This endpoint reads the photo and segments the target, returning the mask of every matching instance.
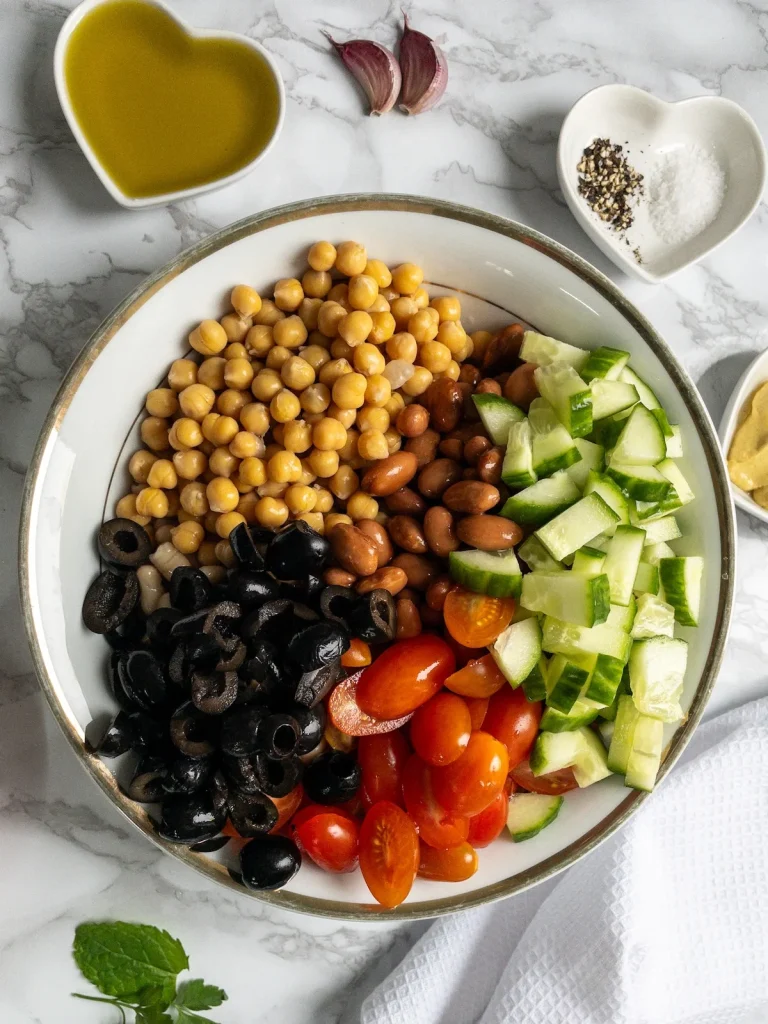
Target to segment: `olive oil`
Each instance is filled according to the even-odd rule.
[[[64,65],[66,83],[75,117],[103,167],[122,192],[130,198],[147,198],[202,185],[235,173],[256,157],[268,144],[277,126],[280,104],[278,85],[270,65],[259,53],[234,39],[191,39],[166,12],[142,0],[109,0],[86,14],[73,32],[66,50]]]

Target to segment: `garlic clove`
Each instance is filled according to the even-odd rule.
[[[431,109],[438,101],[444,93],[448,78],[447,62],[442,51],[430,37],[410,27],[408,16],[403,11],[404,23],[403,32],[400,43],[399,56],[402,79],[402,88],[400,97],[399,108],[409,114],[415,115]]]
[[[329,34],[325,33],[347,68],[355,78],[364,91],[369,101],[371,115],[380,115],[392,109],[399,94],[402,80],[400,66],[391,51],[375,41],[359,39],[343,43],[336,42]]]

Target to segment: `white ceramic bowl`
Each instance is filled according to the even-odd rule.
[[[768,349],[757,356],[749,366],[735,387],[721,420],[719,434],[726,459],[737,426],[741,420],[746,404],[759,386],[768,382]],[[731,482],[730,487],[733,498],[737,506],[763,522],[768,523],[768,510],[764,509],[753,500],[749,493],[742,490]]]
[[[699,629],[681,631],[691,643],[684,701],[688,721],[667,729],[668,747],[662,773],[675,761],[699,717],[715,679],[726,636],[733,588],[734,524],[726,473],[715,432],[697,392],[665,343],[609,280],[557,243],[510,221],[447,203],[410,197],[354,196],[311,201],[260,214],[222,231],[188,251],[136,289],[99,328],[70,371],[54,403],[31,464],[22,512],[21,561],[22,604],[35,664],[52,709],[85,768],[122,811],[162,848],[225,884],[236,886],[227,869],[227,852],[208,857],[157,839],[144,808],[126,799],[115,784],[110,764],[86,752],[83,733],[91,719],[114,708],[105,679],[108,646],[81,624],[83,594],[99,567],[93,540],[101,519],[111,517],[115,500],[128,490],[127,460],[139,444],[137,427],[146,391],[163,379],[171,361],[184,353],[189,330],[203,318],[222,315],[232,285],[245,280],[267,294],[277,278],[301,274],[309,244],[318,239],[357,239],[390,265],[411,259],[424,266],[430,291],[457,290],[461,295],[467,329],[497,328],[520,316],[539,330],[587,347],[608,344],[631,351],[634,364],[681,427],[686,448],[683,468],[698,498],[679,515],[686,538],[678,544],[681,553],[706,552],[705,592]],[[258,897],[285,907],[334,917],[403,919],[436,915],[473,906],[514,893],[564,868],[615,830],[646,798],[614,778],[569,795],[556,822],[534,840],[516,846],[504,838],[481,852],[479,873],[461,885],[417,880],[407,903],[389,912],[373,905],[359,873],[333,877],[307,864],[286,889]]]
[[[267,155],[281,131],[285,110],[285,93],[281,76],[273,58],[259,43],[248,37],[234,32],[199,30],[191,27],[180,18],[161,0],[141,0],[164,12],[188,36],[195,39],[223,39],[239,42],[258,53],[271,70],[278,93],[279,111],[273,134],[264,148],[249,162],[233,173],[204,184],[168,193],[139,198],[127,196],[119,187],[99,160],[82,129],[71,103],[64,70],[66,50],[73,33],[84,17],[96,8],[112,0],[83,0],[67,17],[59,33],[54,52],[54,77],[58,98],[73,135],[101,182],[116,202],[128,209],[139,209],[168,204],[232,184],[251,172]]]
[[[573,106],[562,126],[558,142],[557,164],[560,186],[576,220],[593,241],[620,269],[650,283],[657,283],[704,257],[741,227],[759,204],[765,183],[766,169],[765,148],[756,124],[740,106],[722,97],[700,96],[670,104],[638,88],[626,85],[606,85],[590,91]],[[726,190],[722,205],[712,223],[688,241],[667,243],[653,229],[648,210],[648,196],[636,207],[635,222],[627,235],[630,245],[598,218],[578,193],[578,164],[584,150],[598,137],[622,145],[631,165],[649,182],[655,158],[685,145],[694,144],[713,155],[725,174]],[[635,246],[641,251],[643,262],[639,263],[632,253]]]

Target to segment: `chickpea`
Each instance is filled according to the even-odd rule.
[[[245,457],[240,464],[239,469],[239,477],[243,484],[250,487],[254,487],[259,486],[266,482],[266,468],[264,463],[261,458],[255,457]]]
[[[358,428],[363,432],[372,430],[384,432],[390,425],[390,417],[385,408],[367,405],[358,411],[356,421]]]
[[[467,340],[467,335],[460,323],[453,321],[447,320],[440,324],[436,337],[438,342],[444,345],[455,358],[463,349]]]
[[[209,511],[204,518],[204,525],[208,533],[215,533],[217,521],[218,521],[219,513],[213,511]]]
[[[344,241],[337,248],[335,266],[338,271],[348,277],[352,277],[363,273],[367,263],[367,254],[364,246],[354,241]]]
[[[285,493],[284,500],[289,509],[292,514],[297,515],[306,512],[311,512],[314,508],[316,497],[315,493],[311,487],[297,483],[290,486]]]
[[[334,383],[332,390],[333,401],[340,409],[358,409],[364,404],[367,384],[367,379],[362,373],[351,373],[343,376]]]
[[[312,441],[312,430],[308,424],[302,420],[293,420],[285,425],[282,443],[287,451],[294,453],[300,453],[306,451],[311,447]]]
[[[274,290],[274,301],[279,310],[291,312],[298,308],[305,295],[300,282],[295,278],[287,278],[277,281]]]
[[[372,342],[378,345],[383,344],[393,337],[395,331],[396,323],[394,316],[388,311],[371,312],[372,328],[369,333],[369,337]]]
[[[315,502],[313,510],[319,513],[326,513],[332,510],[334,502],[334,496],[328,489],[316,484],[313,488],[315,495]]]
[[[406,395],[412,397],[417,397],[425,392],[432,382],[433,376],[429,370],[422,366],[416,366],[412,377],[402,385],[401,390]]]
[[[355,348],[349,344],[339,336],[331,342],[329,353],[333,359],[345,359],[351,362]]]
[[[188,339],[192,348],[205,356],[216,355],[225,348],[228,340],[224,328],[215,320],[208,319],[202,321],[190,334]]]
[[[312,441],[315,448],[321,451],[338,451],[343,448],[346,441],[346,429],[339,421],[327,416],[312,428]],[[316,475],[324,475],[320,473]]]
[[[354,349],[353,356],[353,363],[356,370],[369,377],[375,374],[382,374],[386,364],[386,361],[383,355],[375,345],[368,343],[364,343]]]
[[[370,314],[361,310],[356,310],[345,315],[338,325],[338,333],[342,339],[352,346],[358,345],[365,341],[374,326]]]
[[[128,468],[131,476],[135,482],[143,484],[147,482],[149,472],[157,457],[149,451],[142,449],[135,452],[130,459]]]
[[[242,410],[248,402],[250,396],[247,393],[233,389],[227,389],[219,394],[216,400],[216,410],[223,415],[230,416],[234,418],[238,418]]]
[[[167,419],[152,416],[148,416],[142,421],[140,429],[141,440],[147,447],[153,451],[160,451],[165,450],[168,446],[169,441],[168,434],[168,423]]]
[[[455,353],[455,360],[460,363],[470,358],[474,353],[474,343],[470,337],[465,336],[465,340],[461,349]]]
[[[429,304],[429,295],[424,287],[420,287],[413,293],[412,297],[418,308],[420,310],[427,308]]]
[[[354,425],[356,417],[356,409],[352,408],[348,409],[341,409],[332,402],[327,411],[327,417],[339,421],[347,430]]]
[[[315,482],[317,478],[315,473],[313,472],[307,459],[304,458],[299,461],[301,461],[302,471],[298,483],[307,486]]]
[[[367,311],[373,316],[373,314],[379,312],[390,312],[390,303],[379,293],[376,298]],[[375,323],[375,317],[374,319],[374,325]]]
[[[461,316],[461,306],[459,298],[454,295],[444,295],[432,299],[429,305],[437,311],[440,322],[449,321],[458,321]]]
[[[384,406],[384,407],[390,416],[390,420],[396,420],[399,413],[405,406],[405,402],[401,394],[396,392],[391,395],[391,397]]]
[[[202,421],[202,435],[216,446],[227,446],[237,433],[239,429],[239,424],[233,417],[225,416],[218,413],[209,413]]]
[[[230,301],[233,308],[240,317],[251,317],[258,313],[262,307],[262,301],[260,296],[252,287],[245,285],[237,285],[232,290],[230,297]]]
[[[276,529],[284,524],[288,518],[289,514],[289,508],[283,500],[269,497],[263,497],[256,503],[255,512],[256,521],[265,528]]]
[[[328,386],[324,383],[315,383],[303,391],[300,397],[300,403],[303,410],[308,413],[322,414],[330,404],[331,395]]]
[[[459,363],[455,360],[451,360],[447,369],[437,376],[450,378],[451,380],[458,381],[461,370]]]
[[[315,382],[315,371],[308,361],[299,356],[292,356],[281,366],[281,377],[286,386],[295,391],[301,391]]]
[[[404,263],[397,267],[392,272],[392,286],[403,295],[411,295],[421,286],[424,276],[422,268],[415,264],[411,263]]]
[[[221,513],[234,511],[239,501],[239,493],[232,481],[225,477],[217,476],[207,484],[206,495],[210,511]]]
[[[182,358],[174,361],[169,370],[167,379],[169,386],[177,393],[197,381],[198,373],[198,365],[191,359]]]
[[[352,367],[346,359],[333,359],[322,366],[318,375],[320,382],[332,389],[335,384],[342,376],[353,373]]]
[[[224,370],[227,360],[221,356],[216,356],[205,359],[198,368],[197,378],[197,382],[205,385],[215,391],[221,391],[224,387]]]
[[[407,332],[402,332],[394,335],[386,344],[386,353],[390,360],[400,359],[410,363],[414,363],[418,353],[418,348],[415,337]]]
[[[328,482],[328,487],[334,495],[342,501],[346,501],[359,487],[359,479],[356,473],[348,466],[342,464],[334,475]]]
[[[261,485],[257,488],[257,493],[259,497],[265,497],[282,498],[290,485],[288,482],[280,482],[268,480],[265,484]]]
[[[258,372],[254,378],[251,387],[252,394],[261,402],[268,402],[278,393],[283,389],[283,383],[279,373],[272,369],[263,369]]]
[[[325,517],[325,532],[330,533],[336,525],[342,524],[352,525],[352,520],[349,515],[338,513],[331,513]]]
[[[336,248],[330,242],[324,241],[318,241],[311,246],[308,255],[308,262],[310,267],[316,271],[330,271],[334,265],[337,254]]]
[[[186,451],[178,451],[174,453],[172,461],[178,477],[184,480],[194,480],[198,477],[206,470],[208,461],[206,455],[201,451],[193,449]]]
[[[274,343],[289,349],[297,349],[306,342],[308,334],[307,328],[299,316],[294,314],[275,324],[273,328]]]
[[[254,315],[253,319],[254,325],[274,327],[276,323],[285,318],[285,313],[270,299],[262,299],[262,305],[260,311]]]
[[[182,451],[197,447],[202,442],[204,434],[201,430],[201,425],[191,418],[180,418],[173,423],[169,432],[168,439],[169,444],[174,450]]]
[[[339,323],[346,317],[347,313],[343,306],[337,302],[332,300],[328,300],[321,305],[318,314],[318,329],[325,337],[332,338],[337,335]]]
[[[301,357],[311,368],[315,376],[320,368],[330,361],[331,357],[329,351],[316,345],[308,345],[301,351]]]
[[[170,490],[176,487],[178,480],[176,471],[172,461],[168,459],[157,459],[150,468],[146,483],[147,482],[149,488],[157,488]]]
[[[411,316],[408,322],[408,331],[415,339],[418,344],[422,344],[433,340],[436,336],[438,332],[438,327],[435,323],[431,315],[425,310],[421,310]]]
[[[286,361],[291,358],[291,350],[285,346],[275,345],[270,351],[266,358],[266,367],[279,372]]]
[[[193,521],[186,521],[176,527],[171,529],[171,541],[177,549],[184,554],[191,554],[197,552],[205,536],[205,532],[204,528],[200,523]]]
[[[378,295],[378,284],[373,278],[365,274],[361,274],[351,277],[348,286],[348,299],[349,303],[354,310],[368,310]]]
[[[131,520],[142,526],[146,527],[150,522],[150,517],[138,514],[136,506],[136,494],[128,494],[117,501],[115,508],[115,515],[120,518],[126,518]]]
[[[267,465],[267,475],[269,480],[276,483],[296,483],[301,475],[302,470],[301,463],[297,455],[288,451],[282,451],[272,456]]]
[[[360,436],[358,443],[358,452],[361,457],[368,461],[372,461],[387,458],[390,454],[386,438],[384,432],[372,429],[363,431]]]
[[[376,259],[369,259],[366,264],[364,274],[372,278],[376,283],[378,288],[385,288],[392,284],[392,275],[388,267],[383,261]]]
[[[221,325],[224,329],[230,343],[239,343],[244,340],[251,325],[251,318],[243,319],[235,313],[227,313],[220,320]],[[225,358],[227,350],[225,348]]]
[[[481,360],[489,343],[493,339],[493,334],[486,330],[479,330],[472,333],[470,337],[474,347],[474,355]]]
[[[362,491],[356,491],[348,500],[346,506],[347,515],[355,522],[364,519],[375,519],[379,512],[379,506],[377,501],[373,497]]]
[[[402,296],[391,301],[391,315],[394,317],[397,331],[402,331],[406,329],[410,318],[418,312],[418,308],[412,297],[408,296]]]
[[[272,443],[268,445],[267,444],[263,458],[267,461],[274,455],[279,452],[283,450],[282,445],[277,443]]]
[[[147,516],[160,519],[165,517],[168,513],[169,504],[167,495],[160,488],[150,486],[141,490],[136,496],[136,510],[139,515]]]
[[[230,453],[238,459],[242,459],[252,457],[261,457],[265,451],[265,446],[263,438],[249,431],[239,431],[230,443],[229,448]]]
[[[350,310],[348,299],[348,295],[349,287],[347,282],[339,281],[330,289],[327,297],[328,301],[332,301],[336,302],[344,307],[346,311]]]
[[[391,427],[383,433],[386,439],[390,455],[398,451],[402,445],[402,437],[396,429]]]
[[[216,448],[209,458],[208,468],[213,477],[222,477],[229,478],[236,472],[239,466],[239,458],[234,455],[227,446],[221,446]]]
[[[312,511],[310,512],[303,512],[295,516],[296,520],[300,520],[306,522],[313,530],[323,536],[324,532],[324,518],[322,514]]]
[[[380,294],[391,304],[394,299],[400,297],[400,292],[389,284],[391,286],[380,286]]]
[[[452,358],[450,349],[440,342],[434,341],[429,341],[420,347],[418,359],[420,364],[432,373],[443,372],[448,368]]]
[[[316,271],[309,268],[304,274],[301,280],[301,286],[303,290],[303,294],[311,298],[321,298],[325,297],[332,287],[332,279],[330,273],[326,271]]]
[[[430,306],[426,306],[423,311],[430,316],[435,324],[439,326],[440,321],[438,311],[434,307]]]
[[[255,512],[255,508],[259,498],[255,491],[251,489],[248,493],[242,494],[236,510],[244,517],[247,523],[251,524],[256,522]]]
[[[219,516],[216,525],[216,531],[219,537],[226,540],[234,529],[239,525],[245,523],[245,519],[243,515],[233,510]],[[217,554],[221,557],[219,553],[217,544]],[[235,561],[233,557],[232,566]]]
[[[360,431],[351,426],[347,430],[347,436],[344,446],[338,452],[341,463],[350,463],[357,455],[357,443]]]
[[[240,423],[244,429],[259,436],[263,436],[268,431],[270,424],[269,412],[267,406],[259,402],[250,402],[243,406],[239,413]]]
[[[297,313],[308,332],[317,330],[319,310],[323,302],[323,298],[304,298],[298,308]]]
[[[298,397],[289,390],[285,389],[276,394],[270,402],[270,412],[273,419],[280,423],[286,423],[297,418],[301,410],[300,403]]]
[[[200,422],[212,409],[216,396],[214,391],[205,384],[195,383],[180,392],[178,398],[178,404],[183,416]]]
[[[246,335],[245,344],[250,355],[260,358],[265,357],[274,343],[273,334],[273,327],[264,325],[259,325],[250,328]]]
[[[208,566],[216,566],[220,564],[217,556],[215,552],[216,543],[209,540],[204,540],[198,549],[197,554],[197,558],[198,562],[201,567]]]
[[[227,360],[224,370],[224,380],[227,387],[237,390],[245,390],[249,388],[254,376],[254,372],[249,359],[244,357],[235,357]]]
[[[178,399],[175,391],[170,388],[157,388],[149,392],[146,397],[145,406],[147,413],[151,416],[162,418],[169,418],[175,414],[178,409]]]
[[[369,405],[382,408],[386,406],[392,395],[392,389],[389,380],[384,376],[380,374],[373,374],[367,381],[365,393],[365,402]]]
[[[312,470],[317,477],[326,479],[334,475],[339,467],[339,456],[336,450],[314,448],[310,453],[307,460]]]
[[[200,565],[200,570],[208,579],[211,584],[215,586],[225,583],[226,578],[226,569],[222,565],[204,566]]]

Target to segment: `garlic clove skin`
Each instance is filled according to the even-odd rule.
[[[392,109],[400,92],[402,78],[400,67],[393,53],[385,47],[375,41],[359,39],[343,43],[336,42],[329,34],[324,33],[336,50],[342,61],[364,91],[369,102],[371,115],[381,115]]]
[[[404,26],[400,43],[399,56],[402,79],[402,88],[398,108],[410,115],[415,115],[429,110],[439,101],[445,90],[448,78],[447,62],[443,52],[430,37],[410,27],[408,16],[403,12]]]

